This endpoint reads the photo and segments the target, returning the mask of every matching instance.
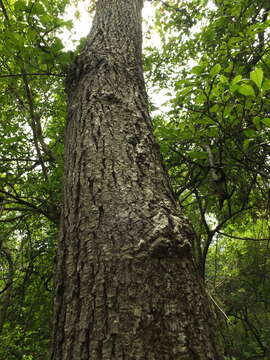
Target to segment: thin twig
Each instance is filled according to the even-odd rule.
[[[20,73],[16,74],[8,74],[0,75],[0,78],[16,77],[31,76],[50,76],[61,77],[65,77],[66,75],[62,73],[61,74],[47,73],[28,73],[22,74],[24,73]]]
[[[234,239],[240,240],[255,241],[270,241],[270,238],[258,238],[242,237],[236,236],[228,234],[223,232],[217,231],[220,235],[228,237]]]

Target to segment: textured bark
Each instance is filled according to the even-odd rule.
[[[99,0],[93,26],[84,49],[75,62],[70,81],[69,117],[66,136],[64,202],[56,275],[53,360],[122,360],[221,359],[215,343],[208,300],[193,260],[190,243],[192,234],[185,218],[181,215],[160,155],[159,148],[154,139],[148,111],[141,62],[141,14],[142,0]]]

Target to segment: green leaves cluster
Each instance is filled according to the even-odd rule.
[[[267,239],[269,235],[269,228],[264,221],[261,220],[254,224],[254,220],[250,218],[246,217],[245,222],[239,222],[237,230],[232,227],[227,227],[226,231],[228,235],[236,236],[236,238],[230,238],[219,235],[219,239],[214,246],[209,249],[208,272],[209,281],[214,298],[218,301],[222,309],[226,311],[227,318],[227,329],[222,326],[222,322],[224,322],[224,316],[220,317],[221,330],[224,343],[230,356],[239,359],[261,358],[267,359],[269,352],[269,336],[270,332],[269,311],[270,304],[268,295],[270,288],[269,276],[270,270],[270,263],[267,255],[269,243]]]
[[[166,26],[162,22],[170,21],[170,30],[165,38],[161,49],[154,49],[155,56],[149,69],[148,78],[149,83],[159,84],[160,88],[168,90],[168,99],[166,107],[171,109],[154,119],[155,132],[158,139],[177,194],[182,207],[189,217],[196,232],[194,248],[202,274],[206,277],[212,294],[224,298],[223,311],[227,311],[232,323],[237,322],[237,327],[230,325],[223,335],[228,358],[244,359],[257,358],[268,359],[270,346],[268,341],[269,321],[266,315],[268,303],[265,291],[261,297],[266,304],[265,309],[258,304],[256,312],[256,297],[252,306],[248,308],[248,315],[229,310],[229,302],[237,302],[238,293],[230,289],[228,284],[237,283],[241,288],[246,286],[241,284],[245,266],[256,275],[249,280],[255,288],[260,281],[258,267],[264,264],[263,256],[257,258],[259,263],[249,263],[256,250],[265,254],[267,243],[258,241],[262,237],[269,238],[269,187],[270,169],[269,165],[270,139],[269,125],[270,55],[268,44],[269,6],[261,1],[239,1],[216,1],[215,9],[205,7],[200,12],[200,18],[195,18],[201,26],[200,30],[196,29],[187,36],[182,36],[186,25],[172,20],[170,13],[177,10],[166,9],[167,15],[163,15],[157,5],[158,18],[156,26],[162,31]],[[245,238],[254,239],[254,246],[243,245],[244,240],[238,240],[245,249],[247,257],[243,257],[241,267],[238,261],[236,253],[231,250],[231,243],[237,240],[219,233]],[[219,274],[219,266],[226,268],[230,250],[233,266],[224,271],[224,286],[213,283],[213,274]],[[251,287],[242,292],[239,301],[243,312]],[[196,3],[192,1],[187,9],[194,16],[192,8]],[[232,341],[237,331],[239,332],[238,343]],[[255,234],[253,228],[265,230]],[[270,268],[264,267],[267,276]],[[240,228],[241,224],[246,224],[247,228]]]
[[[68,1],[56,0],[33,1],[19,0],[2,0],[0,4],[0,98],[1,105],[0,126],[0,259],[1,266],[0,283],[0,358],[13,360],[20,359],[48,359],[51,324],[51,300],[53,261],[55,254],[57,226],[59,219],[63,162],[64,127],[66,115],[66,98],[63,80],[73,55],[65,51],[59,36],[60,29],[71,28],[72,24],[61,19]]]

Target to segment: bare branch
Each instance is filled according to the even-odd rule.
[[[20,73],[16,74],[8,74],[0,75],[0,78],[18,77],[29,76],[48,76],[61,77],[65,77],[66,75],[62,73],[58,74],[50,73],[28,73],[22,74],[24,73]]]
[[[270,238],[258,238],[242,237],[236,236],[228,234],[223,232],[217,231],[217,233],[223,236],[224,236],[234,239],[240,240],[255,241],[270,241]]]

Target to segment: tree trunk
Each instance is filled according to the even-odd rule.
[[[56,274],[53,360],[121,360],[221,359],[215,343],[210,308],[192,256],[190,243],[192,235],[186,220],[181,214],[162,161],[158,146],[154,139],[149,115],[141,62],[141,10],[144,0],[99,0],[92,29],[88,37],[86,46],[75,62],[70,81],[69,114],[66,137],[64,193],[64,203]]]

